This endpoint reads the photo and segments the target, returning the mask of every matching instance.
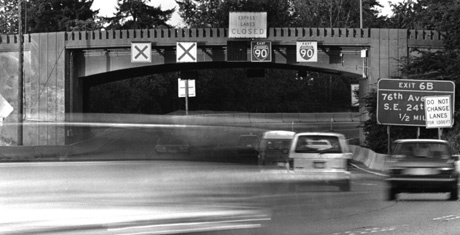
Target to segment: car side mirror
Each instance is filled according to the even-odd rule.
[[[454,155],[453,154],[451,158],[455,161],[459,161],[460,157],[460,155],[458,154]]]

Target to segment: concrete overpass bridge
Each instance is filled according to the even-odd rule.
[[[164,29],[89,31],[43,33],[25,35],[24,46],[24,90],[23,113],[24,122],[28,124],[24,129],[24,145],[55,145],[64,144],[68,132],[64,126],[55,127],[39,125],[40,122],[59,122],[72,121],[71,114],[84,112],[89,87],[96,85],[149,74],[215,68],[252,68],[274,68],[323,72],[361,78],[366,66],[366,78],[360,79],[360,94],[366,94],[377,82],[381,78],[399,77],[400,59],[409,55],[414,48],[431,49],[438,50],[443,48],[442,37],[439,32],[401,29],[314,28],[268,28],[266,40],[272,41],[272,62],[250,62],[250,39],[238,39],[228,38],[228,30],[224,28],[193,28],[191,29]],[[19,47],[17,35],[0,35],[0,94],[14,108],[13,112],[3,120],[5,124],[18,122],[18,55]],[[296,62],[296,42],[309,40],[318,42],[318,62]],[[176,42],[197,42],[197,63],[176,63]],[[131,46],[132,42],[151,42],[151,63],[131,63]],[[14,145],[18,137],[17,127],[13,125],[4,125],[0,130],[0,145]],[[363,60],[360,52],[366,48],[369,56]]]

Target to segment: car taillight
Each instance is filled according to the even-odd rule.
[[[451,175],[456,173],[456,172],[455,168],[447,167],[443,167],[445,168],[438,168],[438,172],[439,170],[440,174],[447,175]]]
[[[449,171],[453,171],[455,169],[453,168],[446,167],[444,168],[439,168],[437,169],[443,172]]]

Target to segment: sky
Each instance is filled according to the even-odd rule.
[[[161,6],[162,11],[163,10],[168,10],[173,8],[176,7],[176,11],[172,16],[171,20],[167,22],[173,26],[175,26],[180,25],[182,22],[181,18],[178,14],[177,12],[179,7],[177,5],[175,1],[176,0],[151,0],[152,5],[158,7],[156,6]],[[116,10],[115,8],[117,4],[117,0],[94,0],[92,8],[92,10],[96,10],[99,9],[99,15],[102,16],[113,16],[113,14]]]
[[[182,25],[182,21],[180,17],[177,12],[178,8],[177,4],[176,4],[175,0],[152,0],[151,3],[155,6],[161,6],[162,10],[168,10],[176,7],[176,11],[173,15],[171,20],[167,22],[173,26]],[[112,16],[115,11],[115,7],[117,3],[117,0],[94,0],[92,8],[94,10],[100,9],[99,14],[101,16]],[[402,0],[379,0],[379,2],[383,7],[381,10],[381,15],[391,16],[391,12],[389,2],[396,3],[404,1]]]

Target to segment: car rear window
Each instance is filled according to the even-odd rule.
[[[338,137],[334,136],[299,136],[297,142],[295,149],[295,153],[342,153]]]
[[[278,150],[289,149],[291,142],[291,140],[267,140],[266,145],[267,143],[267,150]]]
[[[446,160],[450,159],[451,154],[449,145],[442,143],[397,143],[393,148],[393,152],[392,156],[395,158],[408,159],[425,159],[442,160]]]

